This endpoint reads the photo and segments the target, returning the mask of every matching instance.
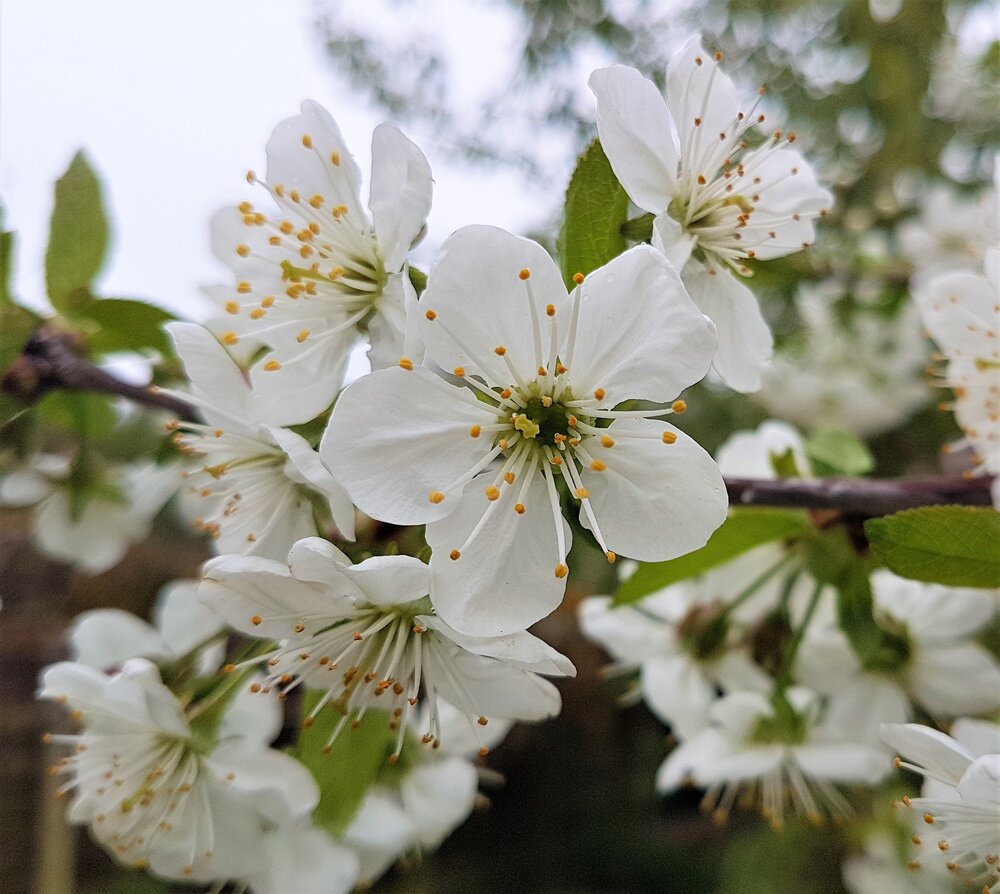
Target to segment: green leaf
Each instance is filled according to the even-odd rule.
[[[811,534],[813,530],[804,512],[774,509],[753,508],[732,510],[729,517],[715,533],[704,547],[691,553],[666,562],[642,564],[633,576],[623,583],[615,598],[615,604],[628,604],[675,582],[698,575],[716,566],[727,562],[756,547],[773,541],[795,539]]]
[[[102,202],[100,183],[81,150],[76,154],[66,172],[55,185],[55,202],[51,218],[49,241],[45,258],[45,273],[48,294],[53,306],[62,313],[71,314],[78,312],[92,300],[91,285],[104,261],[109,239],[109,229]]]
[[[411,265],[408,268],[408,275],[411,283],[416,291],[418,298],[421,296],[427,285],[427,274],[423,271]]]
[[[4,231],[0,233],[0,307],[13,304],[13,296],[10,286],[11,275],[13,270],[14,252],[14,232]]]
[[[389,729],[389,715],[379,711],[368,711],[357,728],[348,723],[333,743],[329,752],[324,754],[324,748],[331,733],[343,715],[329,706],[319,712],[313,725],[302,727],[294,755],[306,765],[315,778],[321,793],[319,804],[313,814],[314,820],[335,834],[343,832],[355,815],[368,789],[382,773],[395,746],[397,734]],[[309,712],[319,698],[319,693],[309,691],[304,711]]]
[[[37,407],[39,420],[51,426],[75,433],[89,439],[98,439],[114,428],[118,419],[110,398],[90,392],[73,392],[60,390],[51,392],[38,402]]]
[[[141,351],[147,349],[154,350],[165,356],[173,356],[172,343],[162,328],[164,324],[177,318],[162,308],[137,300],[108,298],[91,301],[80,313],[100,328],[88,336],[87,343],[91,350],[97,353],[108,353],[118,351]]]
[[[1000,587],[1000,513],[990,508],[959,506],[933,506],[902,511],[894,515],[865,521],[865,531],[876,557],[896,574],[912,579],[946,585],[991,588]]]
[[[826,428],[819,431],[806,442],[805,449],[816,474],[821,477],[845,476],[850,477],[868,474],[874,467],[874,460],[866,445],[852,433],[838,428]]]
[[[627,241],[621,229],[628,219],[629,198],[615,176],[599,142],[595,140],[579,158],[566,193],[563,225],[558,240],[562,274],[568,289],[573,287],[573,276],[577,273],[588,274],[620,254],[627,248]]]
[[[40,322],[39,318],[33,313],[13,303],[7,304],[0,303],[0,378],[15,359],[21,354],[29,338]]]

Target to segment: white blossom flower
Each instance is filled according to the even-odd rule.
[[[463,637],[433,614],[428,598],[431,571],[423,562],[408,556],[373,557],[355,566],[329,542],[313,537],[293,545],[286,564],[255,557],[222,556],[207,563],[201,588],[202,599],[238,630],[280,641],[266,657],[268,676],[263,688],[280,687],[285,692],[302,683],[325,692],[306,720],[307,725],[329,704],[343,715],[327,742],[328,748],[346,724],[360,718],[370,707],[390,711],[392,728],[399,729],[394,757],[401,752],[414,708],[423,693],[429,708],[421,728],[425,745],[441,740],[438,699],[450,701],[476,726],[485,726],[491,717],[537,720],[558,714],[560,699],[556,688],[537,674],[564,675],[576,673],[568,659],[525,631],[502,637]]]
[[[332,116],[315,102],[305,101],[300,114],[279,123],[267,145],[267,182],[257,181],[252,172],[247,178],[264,185],[278,209],[264,214],[248,202],[219,213],[211,222],[215,254],[233,269],[237,280],[235,290],[226,289],[225,309],[233,315],[232,330],[223,338],[233,342],[245,334],[269,344],[273,350],[251,372],[255,391],[265,396],[282,414],[281,424],[305,423],[329,407],[341,386],[341,375],[349,348],[364,332],[371,338],[371,365],[377,369],[394,363],[404,353],[405,305],[417,299],[409,278],[405,254],[422,237],[431,202],[432,184],[430,168],[422,152],[392,124],[382,124],[373,132],[370,194],[367,213],[360,200],[360,174]]]
[[[764,817],[777,827],[783,826],[786,804],[818,821],[825,810],[837,815],[850,814],[850,805],[834,785],[841,783],[875,784],[891,770],[883,750],[854,741],[850,725],[826,722],[822,717],[818,698],[807,690],[792,687],[782,696],[769,698],[756,692],[734,692],[722,697],[709,709],[709,725],[672,752],[658,772],[657,789],[666,794],[688,781],[707,790],[702,806],[720,819],[727,817],[741,790],[756,791]]]
[[[840,631],[831,626],[815,625],[800,653],[796,671],[799,681],[823,693],[849,693],[861,708],[853,718],[864,730],[863,739],[877,742],[880,723],[905,721],[912,715],[912,704],[917,704],[933,716],[944,719],[958,715],[983,713],[1000,707],[1000,666],[990,653],[971,638],[994,617],[997,605],[991,593],[981,590],[947,587],[904,579],[882,568],[871,575],[876,619],[886,633],[887,645],[864,667]]]
[[[360,865],[358,857],[350,847],[336,840],[326,831],[312,825],[309,821],[288,823],[268,830],[258,839],[264,866],[256,872],[242,876],[249,884],[253,894],[345,894],[353,889],[358,880]]]
[[[720,345],[713,367],[730,387],[743,392],[756,391],[772,350],[772,337],[752,292],[732,274],[750,275],[746,259],[767,260],[799,251],[813,240],[813,222],[831,202],[831,195],[818,184],[812,170],[798,152],[789,148],[796,134],[778,131],[751,149],[748,133],[765,122],[755,103],[740,111],[734,86],[718,66],[722,54],[707,55],[695,35],[671,58],[666,72],[666,100],[652,83],[634,69],[618,65],[593,72],[589,84],[597,99],[597,127],[601,143],[615,173],[635,204],[654,215],[654,242],[683,273],[684,281],[697,304],[718,326]]]
[[[178,489],[180,471],[175,463],[160,466],[146,462],[102,472],[100,481],[90,482],[89,492],[80,495],[81,506],[72,493],[71,464],[67,458],[49,454],[33,456],[27,467],[10,472],[0,480],[0,506],[32,506],[33,538],[39,550],[50,558],[70,563],[88,574],[99,574],[117,565],[124,557],[129,547],[147,537],[153,519]]]
[[[908,860],[905,849],[887,833],[877,833],[866,840],[863,851],[846,859],[842,867],[842,877],[849,894],[956,894],[959,890],[943,865],[936,871],[936,865],[925,867],[927,871],[916,873]]]
[[[318,790],[308,771],[294,759],[267,747],[280,726],[280,711],[276,700],[235,697],[215,729],[203,723],[209,712],[198,715],[198,701],[186,711],[161,681],[156,667],[142,658],[128,660],[119,672],[112,676],[78,663],[62,662],[44,670],[39,696],[68,704],[84,731],[76,735],[48,735],[49,742],[72,747],[72,755],[57,763],[57,771],[70,777],[61,792],[75,792],[68,815],[72,822],[88,824],[95,838],[125,864],[149,867],[156,874],[172,878],[202,880],[244,877],[258,857],[252,844],[265,826],[308,815],[318,803]]]
[[[982,472],[1000,476],[1000,250],[994,248],[985,253],[984,274],[965,271],[948,271],[927,278],[913,294],[924,324],[947,358],[946,381],[955,394],[954,410],[957,422],[965,433],[965,440],[975,451]],[[994,503],[1000,506],[1000,488],[995,488]]]
[[[204,423],[178,422],[175,442],[187,453],[198,456],[204,465],[186,473],[189,488],[205,500],[208,510],[194,523],[213,537],[219,552],[283,557],[297,539],[316,534],[316,508],[328,511],[343,537],[354,538],[354,509],[350,499],[303,436],[278,425],[270,414],[273,405],[269,398],[261,398],[223,348],[208,331],[194,324],[172,323],[168,327],[190,382],[190,393],[177,394],[197,407]]]
[[[581,601],[579,613],[581,628],[588,637],[604,646],[616,661],[615,670],[639,669],[639,688],[643,699],[656,716],[670,726],[677,739],[687,739],[705,727],[710,706],[717,698],[717,687],[724,691],[749,690],[769,693],[772,683],[771,678],[755,665],[745,650],[734,648],[729,635],[731,628],[725,617],[722,604],[702,599],[697,587],[690,582],[683,582],[645,597],[636,604],[613,607],[608,596],[596,596]]]
[[[883,739],[902,756],[895,761],[897,765],[935,780],[950,789],[947,794],[937,797],[903,798],[902,803],[922,818],[923,832],[914,836],[914,842],[920,849],[921,857],[916,863],[939,860],[958,877],[973,885],[981,886],[984,894],[1000,885],[1000,753],[989,753],[978,757],[954,739],[931,728],[914,724],[886,724],[882,730]]]
[[[462,633],[486,635],[524,628],[552,610],[562,600],[571,536],[560,507],[559,477],[579,509],[580,520],[613,562],[616,553],[644,560],[666,560],[701,546],[726,515],[726,494],[716,465],[694,441],[656,417],[685,409],[682,400],[665,409],[614,409],[629,399],[667,403],[706,373],[717,341],[712,327],[692,303],[675,272],[659,253],[646,246],[634,248],[591,274],[568,295],[553,261],[538,244],[494,228],[477,226],[460,229],[445,243],[420,304],[419,329],[429,360],[462,381],[448,380],[403,358],[397,368],[376,372],[351,384],[339,398],[320,450],[365,513],[396,524],[428,523],[427,538],[433,550],[434,604],[441,617]]]
[[[69,635],[73,660],[98,669],[115,668],[131,658],[142,657],[157,663],[176,660],[205,645],[197,663],[203,672],[211,672],[220,665],[224,652],[224,643],[210,644],[225,627],[225,623],[198,599],[196,581],[174,581],[161,589],[151,624],[129,612],[114,608],[97,609],[83,612],[74,619]]]

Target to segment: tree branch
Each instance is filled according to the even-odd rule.
[[[959,504],[977,506],[992,506],[990,487],[993,479],[985,476],[972,478],[874,479],[823,479],[813,480],[791,479],[760,480],[736,478],[727,479],[726,484],[732,506],[761,506],[836,510],[846,513],[871,517],[887,515],[906,509],[939,504]]]
[[[2,383],[3,391],[27,403],[32,403],[49,391],[58,388],[70,391],[88,391],[124,397],[137,403],[166,410],[185,420],[197,420],[196,410],[186,402],[147,387],[133,385],[121,380],[90,363],[75,352],[73,336],[44,326],[33,334],[21,353],[4,373]]]

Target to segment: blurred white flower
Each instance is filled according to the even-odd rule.
[[[177,422],[175,441],[184,451],[199,458],[202,467],[185,472],[189,489],[207,501],[207,510],[194,524],[211,535],[219,552],[252,554],[283,558],[294,541],[317,533],[316,508],[327,510],[343,537],[354,538],[354,509],[350,499],[306,439],[276,422],[272,400],[257,393],[219,342],[203,326],[175,322],[168,327],[190,382],[190,392],[176,395],[194,404],[205,423]]]
[[[885,833],[876,833],[866,840],[863,851],[846,859],[842,868],[843,881],[850,894],[950,894],[957,894],[957,886],[943,865],[933,864],[921,872],[915,872],[912,864],[906,857],[906,850]]]
[[[569,296],[553,260],[538,244],[489,226],[459,229],[446,243],[430,275],[417,324],[430,361],[455,375],[451,382],[403,357],[398,368],[378,371],[351,384],[338,400],[320,450],[364,512],[395,524],[428,524],[435,610],[455,629],[478,636],[522,629],[552,611],[562,601],[571,537],[561,509],[557,480],[561,474],[584,526],[613,562],[616,553],[644,560],[665,560],[701,546],[724,518],[727,498],[716,464],[692,439],[656,417],[685,409],[682,401],[669,408],[616,410],[627,399],[668,403],[707,372],[716,343],[714,329],[692,303],[674,269],[651,247],[635,247],[583,279]]]
[[[246,202],[217,214],[211,223],[214,251],[235,273],[237,286],[212,289],[232,316],[232,327],[222,340],[233,342],[246,335],[274,349],[250,371],[255,391],[282,408],[280,424],[304,423],[328,409],[340,388],[343,368],[350,347],[365,333],[371,340],[370,360],[375,370],[395,363],[405,352],[406,306],[417,299],[409,278],[405,255],[423,234],[432,196],[431,170],[422,152],[392,124],[382,124],[373,132],[371,186],[367,213],[360,199],[361,176],[332,116],[315,102],[305,101],[300,114],[279,123],[267,145],[267,182],[261,181],[278,209],[270,217]]]
[[[886,724],[882,729],[883,740],[898,752],[897,765],[920,774],[941,784],[940,795],[935,797],[903,798],[902,803],[922,819],[922,832],[914,837],[914,843],[921,849],[919,863],[938,860],[958,877],[986,893],[1000,885],[1000,753],[993,752],[977,756],[955,739],[929,727],[912,724]]]
[[[60,791],[75,793],[68,813],[71,822],[88,825],[95,838],[125,865],[147,867],[160,876],[201,881],[245,877],[260,857],[253,845],[264,827],[308,815],[318,803],[318,790],[308,771],[295,760],[268,747],[281,725],[277,700],[236,695],[215,727],[198,722],[196,702],[189,715],[162,681],[155,666],[141,658],[126,661],[120,672],[110,675],[78,663],[62,662],[44,670],[39,696],[67,704],[84,729],[77,735],[49,735],[48,741],[73,749],[55,768],[70,778]]]
[[[426,564],[407,556],[372,557],[355,566],[331,544],[316,537],[295,543],[285,564],[255,557],[223,556],[207,563],[200,591],[202,599],[237,630],[281,641],[266,658],[268,675],[263,688],[280,687],[285,692],[303,683],[324,693],[305,721],[308,725],[329,704],[343,715],[327,741],[328,748],[347,723],[360,718],[370,708],[391,712],[390,726],[399,730],[393,760],[400,756],[417,702],[423,697],[430,709],[420,721],[424,744],[440,742],[442,734],[438,703],[443,698],[460,709],[471,726],[485,726],[491,718],[538,720],[557,714],[561,705],[558,691],[537,673],[561,676],[576,673],[570,661],[524,630],[501,638],[461,636],[433,614],[428,598],[431,572]]]
[[[180,469],[176,463],[159,466],[146,462],[96,473],[100,478],[86,482],[84,492],[74,495],[70,461],[64,457],[48,454],[33,456],[25,467],[15,470],[0,479],[0,505],[32,507],[33,537],[38,550],[51,558],[72,564],[88,574],[98,574],[118,565],[132,544],[142,541],[149,533],[151,522],[180,486]]]
[[[346,894],[354,888],[359,876],[360,865],[358,857],[350,847],[334,839],[329,833],[305,820],[268,829],[259,839],[260,856],[264,865],[254,873],[246,872],[240,877],[248,882],[254,894]]]
[[[589,84],[597,99],[597,126],[601,143],[615,173],[635,205],[655,215],[653,241],[680,270],[696,304],[716,323],[721,343],[712,365],[729,387],[746,392],[760,388],[760,376],[772,353],[772,337],[752,292],[733,275],[751,275],[745,260],[777,258],[803,249],[814,239],[813,221],[832,203],[831,195],[819,185],[809,164],[790,146],[796,134],[776,131],[761,145],[751,149],[745,135],[765,122],[755,103],[740,111],[733,82],[718,69],[722,54],[706,55],[696,35],[671,57],[666,73],[666,98],[635,69],[619,65],[593,72]]]

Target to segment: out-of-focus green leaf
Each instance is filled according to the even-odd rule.
[[[79,434],[85,438],[99,439],[105,435],[116,425],[117,417],[110,398],[95,393],[63,391],[52,391],[41,399],[37,405],[39,420],[49,425]]]
[[[306,765],[315,778],[321,793],[320,801],[313,815],[314,821],[336,834],[343,832],[353,818],[367,791],[386,766],[395,746],[396,733],[389,729],[389,715],[379,711],[368,711],[357,728],[348,723],[333,743],[328,753],[323,752],[329,736],[343,715],[338,711],[328,707],[319,712],[313,725],[301,730],[294,755]],[[319,695],[311,691],[306,699],[305,712],[309,711],[317,702]]]
[[[93,301],[82,310],[81,314],[100,327],[86,338],[90,349],[97,353],[108,353],[118,351],[141,351],[145,349],[152,349],[166,356],[172,356],[172,343],[162,328],[163,324],[176,319],[172,314],[161,308],[137,300],[108,298]]]
[[[850,477],[868,474],[874,467],[874,460],[868,448],[852,433],[838,428],[826,428],[819,431],[805,442],[805,450],[812,464],[814,472],[821,477],[844,476]]]
[[[865,531],[876,557],[896,574],[912,579],[946,585],[991,588],[1000,587],[1000,513],[990,508],[959,506],[934,506],[906,510],[884,518],[870,519],[865,524]]]
[[[7,304],[0,303],[0,378],[14,359],[19,356],[32,333],[39,324],[40,320],[35,314],[13,303]]]
[[[82,151],[76,154],[65,174],[57,182],[55,188],[55,202],[51,218],[49,241],[45,257],[45,274],[49,299],[59,312],[71,315],[78,312],[92,300],[91,285],[104,261],[109,239],[109,229],[102,202],[100,183]]]
[[[795,539],[811,534],[813,530],[805,513],[792,510],[749,508],[733,510],[728,518],[712,536],[705,546],[691,553],[666,562],[642,564],[633,576],[623,583],[615,598],[615,604],[628,604],[675,582],[698,575],[716,566],[729,561],[758,546],[779,540]]]
[[[563,223],[558,242],[562,274],[568,288],[573,288],[573,276],[577,273],[588,274],[623,252],[628,245],[621,228],[628,220],[629,198],[616,178],[599,142],[595,140],[579,158],[566,193]]]
[[[13,268],[14,252],[14,233],[9,231],[0,231],[0,307],[13,304],[13,296],[10,285],[10,281]]]

